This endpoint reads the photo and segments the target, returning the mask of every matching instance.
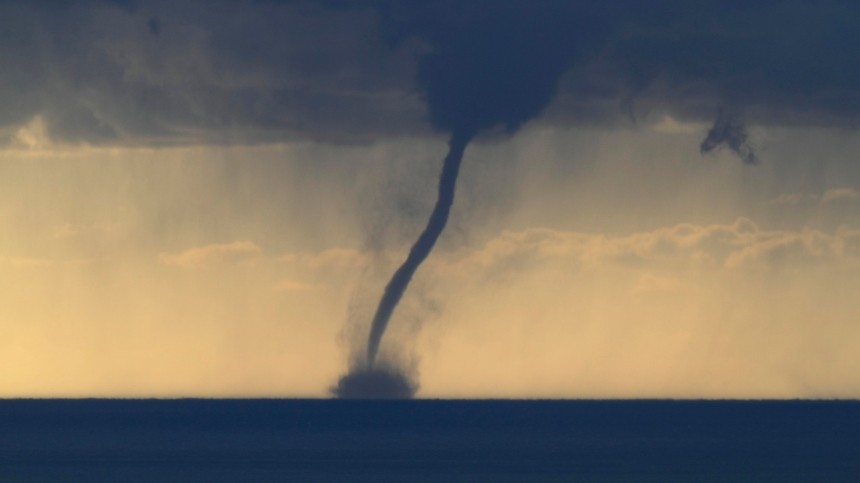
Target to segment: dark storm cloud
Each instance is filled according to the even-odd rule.
[[[426,133],[432,127],[446,131],[481,130],[496,126],[511,131],[552,104],[542,119],[558,123],[622,123],[668,113],[678,118],[713,122],[721,106],[731,105],[749,124],[856,125],[860,108],[860,5],[850,1],[805,2],[639,1],[596,2],[475,0],[412,2],[97,2],[3,3],[0,9],[0,132],[8,132],[40,114],[54,139],[100,143],[247,142],[302,138],[336,142],[365,142],[381,137]]]
[[[299,137],[338,142],[367,141],[382,134],[395,135],[412,132],[423,126],[424,108],[412,87],[413,57],[408,44],[395,47],[383,45],[375,13],[366,8],[331,8],[313,3],[177,2],[138,2],[131,6],[102,2],[81,2],[56,5],[0,5],[2,72],[0,76],[0,124],[20,125],[41,114],[54,139],[100,143],[241,142]]]
[[[428,51],[420,56],[416,78],[428,106],[431,120],[435,127],[451,132],[472,133],[499,125],[511,132],[539,113],[553,99],[559,78],[589,46],[593,47],[606,31],[603,12],[584,2],[575,7],[568,2],[546,1],[531,5],[519,2],[460,2],[442,1],[416,8],[400,3],[388,11],[387,24],[395,37],[410,38],[414,36],[427,43]]]
[[[789,124],[856,124],[860,110],[860,67],[855,46],[860,44],[860,4],[836,1],[820,3],[758,1],[754,2],[630,2],[619,4],[613,14],[612,33],[591,64],[573,70],[563,86],[567,107],[560,110],[562,117],[571,113],[613,118],[612,108],[618,100],[629,100],[633,112],[647,116],[650,111],[669,112],[681,118],[702,120],[711,119],[722,105],[732,105],[750,122]]]

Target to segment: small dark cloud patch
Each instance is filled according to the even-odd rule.
[[[151,17],[147,22],[147,27],[150,33],[156,36],[160,34],[161,30],[161,23],[157,17]]]
[[[728,115],[725,111],[721,111],[707,135],[700,145],[700,151],[703,155],[709,153],[722,147],[726,147],[742,161],[746,164],[753,165],[757,163],[757,158],[755,153],[748,141],[748,135],[746,127],[740,119],[736,116]]]

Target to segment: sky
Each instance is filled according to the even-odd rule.
[[[448,226],[395,310],[379,356],[406,369],[420,385],[418,397],[487,397],[860,398],[860,306],[856,294],[860,285],[860,64],[854,48],[860,39],[860,8],[853,2],[639,2],[474,2],[254,2],[62,1],[0,5],[0,367],[0,397],[108,396],[113,397],[240,396],[323,397],[363,348],[371,317],[384,286],[427,220],[451,134],[475,134],[465,153]]]

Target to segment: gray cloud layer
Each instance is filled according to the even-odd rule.
[[[423,117],[423,107],[411,91],[412,58],[405,48],[386,47],[379,38],[376,16],[365,9],[330,9],[311,4],[282,5],[235,2],[143,2],[133,7],[96,2],[48,7],[2,5],[0,15],[7,38],[0,47],[4,72],[0,80],[0,124],[19,125],[41,114],[53,139],[99,143],[241,142],[301,137],[346,142],[366,139],[384,132],[397,135],[411,130]]]
[[[0,134],[10,139],[17,128],[40,115],[52,140],[106,144],[235,143],[302,138],[333,142],[366,142],[377,138],[426,133],[473,112],[472,124],[483,126],[497,121],[514,129],[550,99],[555,99],[544,120],[568,123],[613,123],[670,113],[680,119],[713,120],[726,105],[752,123],[856,126],[860,107],[860,61],[854,49],[860,42],[860,4],[837,0],[815,3],[757,1],[732,4],[721,2],[568,2],[542,0],[530,2],[205,2],[53,3],[0,6],[0,64]]]

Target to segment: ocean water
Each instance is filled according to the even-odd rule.
[[[860,482],[860,401],[566,401],[446,400],[365,401],[345,400],[188,400],[0,400],[0,482],[134,482],[419,481],[733,482]]]

